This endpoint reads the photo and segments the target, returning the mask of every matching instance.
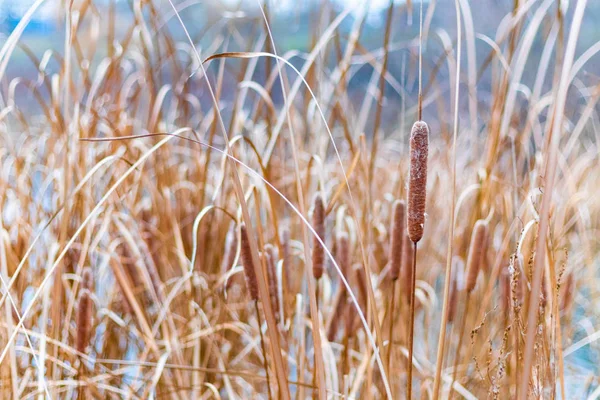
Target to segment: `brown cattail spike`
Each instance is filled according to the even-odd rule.
[[[410,167],[408,197],[408,231],[411,242],[416,243],[422,238],[424,229],[426,198],[427,172],[428,147],[429,129],[427,124],[423,121],[416,121],[412,127],[410,141]]]
[[[485,245],[487,237],[487,230],[488,226],[486,221],[482,220],[478,220],[475,224],[471,238],[469,252],[467,262],[467,282],[466,286],[467,292],[471,292],[475,287],[480,268],[486,251]]]
[[[399,277],[402,260],[403,244],[403,238],[405,230],[406,212],[406,206],[404,201],[398,200],[394,202],[393,209],[393,215],[391,231],[390,248],[390,270],[391,278],[394,282]]]
[[[243,265],[247,286],[250,296],[254,300],[258,300],[258,285],[251,253],[247,230],[243,223],[241,226],[241,257]]]
[[[336,252],[338,260],[339,266],[346,279],[348,278],[348,273],[350,266],[350,247],[348,233],[343,232],[337,236],[337,250]],[[345,289],[345,285],[341,284],[341,288]]]
[[[325,228],[324,224],[325,212],[324,202],[322,197],[319,193],[315,198],[314,202],[312,223],[313,221],[313,228],[320,239],[324,242],[325,234]],[[323,274],[324,266],[324,250],[317,237],[313,237],[312,261],[313,265],[313,275],[316,279],[320,279]]]
[[[368,296],[366,280],[365,273],[367,272],[358,264],[354,270],[359,294],[359,304],[363,312],[366,313],[366,311]]]
[[[93,279],[90,267],[88,267],[83,270],[80,296],[77,311],[77,325],[76,350],[80,353],[84,353],[86,348],[89,343],[91,330],[92,306],[91,291],[93,288]]]

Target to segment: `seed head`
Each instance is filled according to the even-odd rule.
[[[466,286],[467,292],[471,292],[475,287],[477,279],[486,250],[485,246],[488,227],[487,222],[483,220],[478,220],[475,224],[471,238],[469,253],[467,260],[467,284]]]
[[[92,307],[91,290],[93,290],[93,279],[90,267],[87,267],[83,270],[81,290],[77,310],[77,325],[76,350],[80,353],[84,353],[86,348],[89,343],[91,329]]]
[[[314,229],[321,241],[324,241],[325,235],[325,229],[324,224],[325,212],[323,199],[321,195],[317,194],[314,201],[313,214],[312,220]],[[317,237],[313,237],[312,261],[313,267],[313,275],[316,279],[320,279],[323,274],[324,266],[324,250]]]
[[[411,242],[416,243],[421,240],[423,234],[425,218],[427,171],[428,145],[429,129],[427,125],[424,121],[416,121],[412,127],[410,141],[410,167],[408,197],[408,231]]]
[[[396,200],[393,206],[393,215],[391,231],[390,250],[390,268],[391,278],[394,282],[399,277],[402,260],[403,244],[403,239],[405,230],[406,212],[406,206],[404,201]]]
[[[246,282],[249,293],[252,300],[258,300],[258,286],[249,242],[247,230],[244,223],[241,226],[241,257],[243,265]]]

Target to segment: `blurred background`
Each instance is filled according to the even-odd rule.
[[[367,14],[361,34],[361,45],[363,56],[355,54],[350,72],[347,90],[348,99],[356,107],[360,106],[371,80],[377,78],[377,73],[369,62],[370,52],[381,58],[387,8],[390,3],[384,0],[316,1],[268,1],[267,8],[278,54],[292,51],[290,62],[298,67],[302,66],[309,51],[318,40],[327,23],[324,19],[332,20],[342,12],[349,12],[350,16],[343,20],[338,30],[341,43],[346,42],[355,22],[363,13]],[[262,33],[264,26],[257,2],[250,0],[201,1],[197,0],[173,0],[187,29],[201,54],[213,54],[215,50],[246,51],[254,44],[256,34]],[[418,1],[410,3],[412,13],[404,11],[394,13],[387,70],[397,84],[386,89],[386,105],[383,109],[382,128],[388,130],[398,123],[398,112],[403,94],[413,99],[417,92],[414,54],[417,46],[407,46],[418,34]],[[64,0],[47,0],[40,3],[25,31],[9,63],[2,84],[6,85],[15,76],[30,78],[37,76],[30,56],[35,55],[39,58],[50,49],[61,51],[64,47]],[[455,45],[456,18],[453,0],[436,1],[433,13],[425,16],[425,31],[434,37],[426,42],[423,61],[426,70],[436,73],[435,89],[441,91],[440,97],[449,102],[453,78],[445,67],[445,48]],[[475,43],[478,58],[477,65],[482,66],[491,49],[489,44],[512,10],[513,0],[479,0],[472,3],[473,29],[477,36]],[[115,40],[125,36],[135,22],[134,2],[123,0],[100,0],[93,2],[93,13],[116,13]],[[0,44],[13,30],[35,0],[0,0]],[[593,45],[600,36],[600,1],[589,1],[577,47],[579,54]],[[534,83],[546,38],[554,22],[549,18],[542,25],[542,35],[535,36],[521,82],[530,88]],[[161,11],[162,29],[167,29],[174,40],[186,41],[185,34],[168,1],[164,0],[154,4]],[[492,68],[482,68],[477,79],[478,101],[484,107],[490,105]],[[87,27],[79,29],[79,34],[99,35],[99,39],[93,61],[97,63],[106,55],[107,27],[91,26],[86,23]],[[596,84],[600,79],[593,71],[600,71],[600,58],[592,57],[582,74],[586,86]],[[253,81],[264,82],[264,65],[271,60],[259,59]],[[279,82],[275,82],[271,95],[275,104],[282,104]],[[569,1],[563,1],[562,6],[570,17],[573,7]],[[461,110],[467,111],[469,96],[461,96]],[[408,5],[404,0],[395,0],[395,7],[400,9]],[[432,83],[427,72],[423,77],[425,87]],[[237,84],[235,79],[224,79],[224,85]],[[570,29],[570,18],[565,18],[565,32]],[[546,80],[544,90],[551,86],[553,80]],[[225,70],[226,75],[235,73],[235,68]],[[369,114],[364,122],[368,124],[373,117]],[[462,73],[465,80],[468,71],[465,66]],[[423,1],[426,11],[430,1]]]

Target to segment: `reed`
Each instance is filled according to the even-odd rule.
[[[407,397],[412,399],[412,382],[413,360],[414,334],[415,294],[417,254],[417,243],[422,239],[424,230],[425,220],[425,211],[427,192],[427,171],[429,136],[429,129],[427,124],[423,121],[416,121],[411,129],[410,144],[410,162],[408,196],[407,225],[408,235],[414,247],[412,264],[410,268],[411,281],[409,291],[410,295],[409,308],[410,306],[409,329],[408,358],[407,389]]]

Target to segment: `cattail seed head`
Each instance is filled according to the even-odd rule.
[[[350,247],[348,233],[343,232],[338,235],[336,242],[337,242],[336,256],[337,255],[339,266],[342,272],[347,279],[350,266]]]
[[[366,311],[368,296],[366,279],[365,275],[366,271],[359,265],[357,265],[354,270],[359,293],[358,300],[364,314]]]
[[[242,224],[240,230],[241,228],[241,257],[243,265],[246,282],[249,293],[252,300],[258,300],[258,286],[249,242],[247,230],[245,224]]]
[[[324,227],[325,211],[324,202],[321,195],[317,194],[314,201],[313,214],[312,220],[313,224],[313,228],[320,239],[324,242],[325,234],[325,225]],[[313,242],[312,257],[313,275],[315,279],[320,279],[323,274],[324,266],[324,250],[317,237],[313,237]]]
[[[92,308],[91,290],[93,289],[93,279],[90,267],[86,267],[83,271],[81,289],[77,311],[77,325],[76,348],[79,353],[84,353],[86,348],[89,343],[91,330]]]
[[[406,212],[406,206],[404,201],[396,200],[393,206],[393,215],[391,231],[390,248],[390,268],[391,278],[394,282],[399,277],[402,260],[403,244],[403,239],[405,230]]]
[[[448,322],[452,323],[455,318],[458,299],[458,289],[457,280],[453,279],[451,283],[450,291],[449,295],[448,312]]]
[[[466,286],[467,292],[471,292],[475,287],[480,268],[481,268],[482,261],[486,251],[485,246],[488,225],[486,221],[482,220],[478,220],[475,224],[471,238],[470,246],[467,261],[467,282]]]
[[[423,121],[416,121],[412,127],[410,141],[410,167],[408,197],[408,231],[411,242],[416,243],[422,238],[423,234],[425,218],[426,195],[427,173],[428,143],[429,131],[428,125]]]

